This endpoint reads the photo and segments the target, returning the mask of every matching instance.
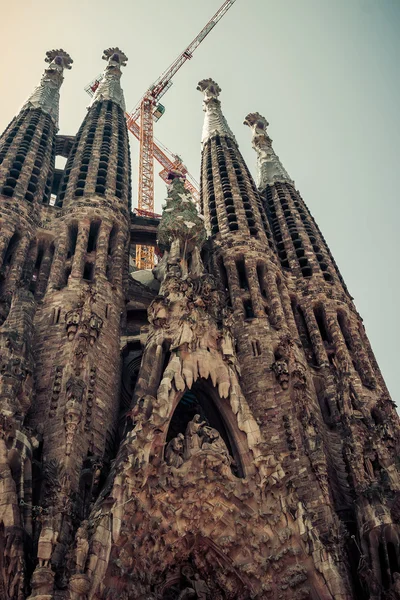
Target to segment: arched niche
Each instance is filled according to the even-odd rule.
[[[122,351],[122,362],[121,385],[121,401],[120,406],[122,414],[128,412],[132,406],[132,400],[133,394],[140,368],[142,357],[142,350],[140,342],[135,340],[128,342]]]
[[[244,477],[254,470],[245,434],[239,429],[236,417],[233,413],[228,399],[220,399],[217,389],[213,385],[210,379],[200,379],[193,385],[191,390],[186,390],[178,395],[171,414],[165,441],[167,447],[169,442],[180,434],[185,435],[188,424],[196,415],[200,415],[200,422],[205,421],[207,426],[217,430],[224,442],[233,461],[232,472],[239,477]]]
[[[378,527],[371,531],[369,537],[369,541],[373,570],[378,580],[381,584],[384,590],[389,590],[394,582],[394,573],[400,573],[400,538],[398,529],[395,525],[389,524],[382,527]]]
[[[180,558],[176,564],[168,565],[162,577],[162,583],[156,587],[156,597],[162,600],[187,600],[191,598],[214,598],[229,597],[224,592],[235,590],[235,599],[244,600],[256,596],[256,589],[247,577],[234,568],[232,561],[218,545],[210,539],[200,535],[195,538],[183,537],[175,555]],[[222,577],[216,575],[216,570],[223,573]],[[198,588],[195,580],[203,582]],[[245,545],[247,540],[241,540]],[[194,594],[189,590],[195,590]],[[225,590],[224,582],[227,586]]]

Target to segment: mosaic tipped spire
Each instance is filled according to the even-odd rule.
[[[33,91],[23,106],[22,110],[29,108],[39,108],[44,112],[50,115],[56,126],[58,128],[60,88],[64,79],[63,74],[64,69],[71,69],[72,59],[65,51],[61,49],[48,51],[46,54],[45,62],[49,63],[42,76],[40,83]]]
[[[123,91],[120,84],[121,75],[122,75],[121,67],[126,66],[128,58],[118,47],[115,47],[104,50],[102,58],[108,62],[101,80],[91,102],[91,106],[99,101],[110,100],[119,105],[125,113],[126,108]]]
[[[186,247],[189,253],[196,245],[200,248],[206,239],[206,233],[203,216],[199,215],[191,194],[184,186],[184,178],[180,172],[176,171],[171,171],[169,175],[169,184],[167,188],[168,195],[164,206],[161,220],[157,230],[158,240],[158,244],[161,249],[169,248],[174,239],[180,239],[182,247]]]
[[[221,103],[218,97],[221,91],[221,89],[217,83],[211,79],[205,79],[200,81],[197,87],[198,90],[204,93],[203,109],[206,114],[205,115],[202,136],[202,145],[209,139],[218,135],[228,137],[236,142],[235,137],[230,128],[221,110]]]
[[[245,119],[244,124],[248,126],[252,129],[253,136],[252,143],[253,147],[257,153],[258,173],[258,186],[261,190],[265,189],[267,185],[272,185],[277,182],[294,184],[286,171],[272,148],[272,141],[267,132],[267,128],[269,124],[265,118],[258,113],[249,113]]]

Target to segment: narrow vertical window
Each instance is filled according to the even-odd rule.
[[[326,325],[326,321],[325,314],[324,310],[322,306],[318,306],[314,308],[314,313],[315,317],[323,342],[330,344],[332,343],[331,337],[328,329]]]
[[[87,252],[89,253],[96,250],[98,237],[100,227],[100,223],[99,221],[95,221],[91,223],[89,233],[87,248]]]
[[[93,281],[94,275],[94,266],[92,263],[86,262],[84,268],[83,274],[83,278],[84,280],[89,282]]]
[[[261,295],[265,298],[267,298],[267,295],[266,290],[264,284],[264,273],[265,269],[264,265],[258,264],[257,267],[257,274]]]
[[[243,300],[243,304],[245,317],[246,320],[254,319],[255,317],[255,315],[253,309],[252,303],[250,299],[246,300]]]
[[[69,226],[68,235],[68,246],[67,259],[68,259],[74,256],[75,252],[78,232],[78,227],[76,223],[74,223]]]
[[[246,272],[245,268],[244,259],[242,258],[236,260],[236,264],[239,282],[240,287],[244,290],[248,290],[249,289]]]
[[[109,237],[107,254],[107,258],[106,273],[107,278],[111,283],[112,279],[112,259],[115,252],[116,247],[117,235],[117,229],[114,224],[110,233]]]

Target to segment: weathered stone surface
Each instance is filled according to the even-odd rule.
[[[76,137],[56,136],[58,89],[71,58],[61,49],[48,52],[49,66],[38,89],[0,138],[0,546],[0,597],[9,600],[59,600],[288,599],[383,600],[399,598],[400,538],[399,422],[368,341],[361,320],[320,231],[273,150],[265,119],[255,112],[247,116],[260,169],[260,189],[256,187],[221,110],[219,86],[209,78],[200,83],[206,115],[203,140],[201,215],[177,174],[172,173],[162,220],[134,217],[130,211],[130,157],[120,76],[127,57],[116,47],[105,51],[106,73]],[[162,255],[154,270],[154,286],[129,276],[129,256],[135,243],[155,243],[156,234]],[[62,175],[54,170],[55,152],[68,156]],[[58,198],[49,204],[51,190]]]

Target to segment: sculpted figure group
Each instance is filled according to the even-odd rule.
[[[223,439],[217,430],[207,425],[206,421],[202,421],[200,415],[196,414],[193,418],[187,425],[185,435],[180,433],[168,443],[165,453],[165,459],[168,465],[177,468],[181,467],[184,462],[188,460],[196,454],[200,452],[212,451],[222,457],[224,463],[228,465],[233,464],[233,460]]]

